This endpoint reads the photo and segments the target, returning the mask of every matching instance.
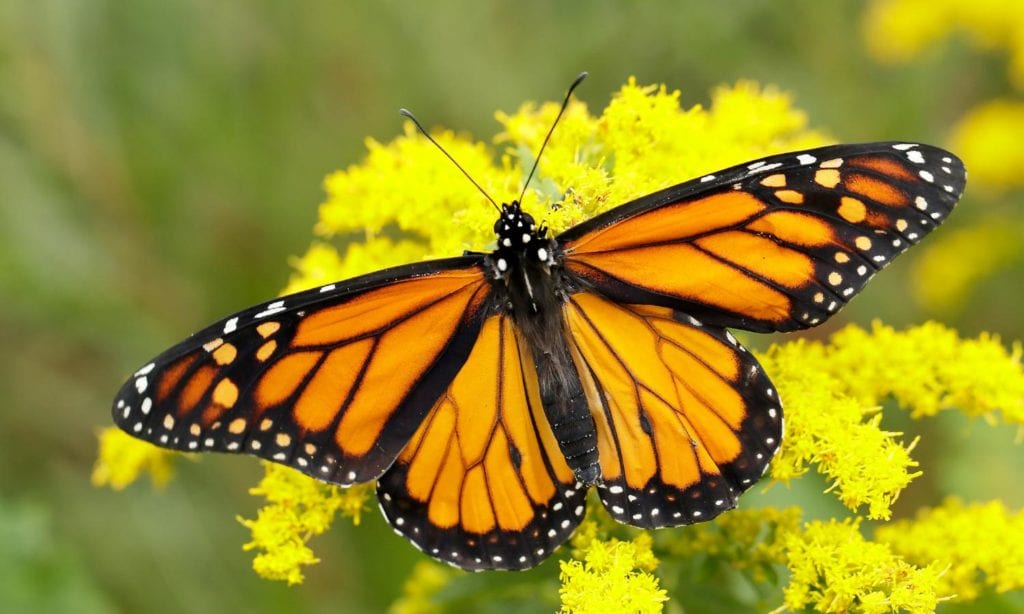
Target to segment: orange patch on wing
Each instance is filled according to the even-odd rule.
[[[280,323],[275,321],[270,322],[265,322],[257,326],[256,329],[259,335],[264,338],[269,337],[280,329]]]
[[[723,465],[735,459],[743,449],[736,434],[720,415],[719,407],[711,407],[691,391],[683,387],[680,394],[684,398],[685,412],[688,426],[694,435],[707,450],[716,465]]]
[[[678,390],[684,389],[689,391],[703,402],[714,409],[731,428],[738,429],[747,415],[746,404],[741,395],[732,387],[731,382],[723,379],[696,356],[673,347],[665,349],[665,362],[672,365],[675,373],[680,374]],[[683,413],[689,413],[689,406],[684,402],[682,408]]]
[[[698,482],[701,478],[698,462],[690,445],[690,435],[684,427],[678,412],[647,391],[643,391],[641,395],[647,418],[651,426],[652,434],[658,453],[658,466],[660,479],[667,484],[683,489]]]
[[[416,318],[416,313],[428,309],[430,305],[455,294],[466,294],[467,289],[476,289],[483,281],[481,272],[476,269],[420,277],[400,282],[395,282],[364,293],[342,304],[312,312],[300,322],[292,342],[295,347],[330,345],[386,329],[396,321],[409,316]]]
[[[487,454],[484,465],[487,475],[489,490],[489,498],[493,503],[499,526],[505,531],[518,531],[525,527],[533,517],[533,509],[527,496],[520,484],[516,471],[509,454],[508,442],[503,432],[497,431]]]
[[[212,397],[213,402],[225,408],[229,408],[233,406],[237,400],[239,395],[238,387],[228,378],[224,377],[213,390]]]
[[[859,167],[870,169],[906,181],[915,181],[917,178],[902,164],[891,158],[879,157],[855,157],[848,160],[849,165]]]
[[[449,343],[475,294],[480,284],[472,284],[420,311],[416,315],[393,326],[378,338],[376,350],[364,372],[362,381],[342,417],[335,435],[336,443],[348,454],[362,456],[374,446],[384,425]]]
[[[879,203],[890,206],[907,206],[910,201],[906,194],[892,184],[861,173],[849,173],[844,184],[847,189]]]
[[[790,204],[803,204],[804,200],[804,196],[802,193],[792,190],[779,190],[775,192],[775,196],[781,201]]]
[[[265,410],[284,401],[293,394],[322,355],[322,352],[298,352],[284,357],[272,365],[260,379],[256,387],[254,398],[259,410]]]
[[[815,171],[814,182],[828,189],[835,188],[840,182],[840,175],[839,171],[832,168]]]
[[[776,211],[763,215],[746,226],[749,230],[767,233],[787,242],[802,246],[818,247],[835,243],[835,236],[831,227],[827,222],[807,213],[792,211]]]
[[[457,447],[451,444],[455,423],[454,407],[449,403],[444,402],[435,407],[434,412],[421,426],[418,432],[422,433],[420,443],[414,449],[412,445],[407,447],[399,461],[409,462],[406,487],[411,497],[419,501],[426,502],[439,478],[442,464],[450,450]]]
[[[261,362],[265,362],[273,353],[276,350],[277,344],[276,340],[269,340],[262,345],[256,352],[256,358]]]
[[[197,356],[193,353],[184,357],[163,371],[160,377],[159,383],[157,387],[156,402],[164,401],[178,383],[187,370],[195,360]]]
[[[448,447],[428,505],[428,518],[431,523],[440,528],[451,528],[459,522],[460,508],[460,498],[465,470],[456,446]]]
[[[739,376],[740,363],[735,349],[702,330],[678,323],[674,321],[656,320],[651,324],[663,337],[681,346],[682,350],[698,358],[722,377],[732,381],[738,380]]]
[[[838,212],[843,219],[852,223],[861,223],[866,217],[867,211],[864,203],[858,199],[846,196],[842,196]]]
[[[216,348],[212,353],[213,358],[217,364],[223,366],[232,363],[237,356],[237,349],[232,343],[223,343]]]
[[[773,241],[763,237],[742,231],[727,231],[697,240],[696,244],[721,259],[730,262],[759,276],[790,288],[798,288],[804,286],[813,277],[813,263],[808,255],[780,245]]]
[[[490,506],[488,489],[482,466],[476,466],[469,470],[465,478],[461,495],[460,510],[461,525],[467,532],[481,534],[488,532],[494,528],[495,524],[494,514]]]
[[[667,241],[678,241],[694,235],[740,224],[765,209],[766,204],[749,193],[732,191],[718,194],[695,200],[666,205],[643,213],[587,234],[578,240],[565,244],[566,251],[572,253],[574,258],[582,253],[629,249]]]
[[[304,388],[293,408],[292,413],[298,425],[306,431],[321,431],[330,425],[341,408],[343,402],[347,399],[358,374],[368,356],[373,344],[372,339],[365,339],[331,351]]]
[[[194,372],[189,380],[185,385],[180,395],[178,416],[183,416],[196,406],[202,397],[209,388],[218,371],[214,367],[207,365],[203,365]]]
[[[590,265],[630,284],[666,295],[680,297],[763,320],[779,322],[789,317],[790,299],[783,293],[690,245],[677,244],[601,253],[578,254],[566,262],[567,267],[585,278],[592,272],[576,263]]]
[[[482,461],[491,439],[498,413],[497,399],[499,370],[502,365],[499,344],[499,317],[491,317],[486,321],[465,365],[450,386],[448,394],[452,397],[458,410],[456,431],[464,464],[469,467]],[[502,375],[515,377],[519,375],[519,369],[515,368]]]

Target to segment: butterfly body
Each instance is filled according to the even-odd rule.
[[[193,335],[140,368],[119,391],[113,407],[113,420],[127,432],[161,446],[186,451],[247,452],[342,486],[375,480],[381,509],[394,530],[435,558],[466,569],[524,569],[536,565],[567,540],[581,520],[590,487],[614,519],[642,528],[670,527],[708,520],[728,509],[759,479],[782,441],[782,403],[767,374],[727,328],[764,332],[802,330],[834,315],[883,267],[945,220],[965,188],[962,162],[944,150],[910,142],[835,146],[771,156],[697,178],[621,205],[552,237],[514,202],[503,207],[495,226],[497,246],[493,252],[410,264],[309,290],[246,309]]]
[[[516,201],[502,206],[501,214],[494,226],[497,236],[497,250],[487,259],[492,271],[492,285],[497,303],[503,305],[516,325],[523,344],[531,354],[536,373],[541,403],[559,446],[578,482],[587,485],[595,483],[600,475],[596,442],[597,433],[567,341],[563,314],[570,295],[581,290],[581,285],[562,266],[563,253],[557,241],[548,237],[546,227],[537,227],[532,217]]]

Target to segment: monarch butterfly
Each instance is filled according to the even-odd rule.
[[[568,539],[583,517],[587,492],[594,486],[604,507],[620,522],[644,528],[670,527],[708,520],[735,506],[739,495],[760,478],[780,444],[784,423],[779,395],[754,357],[726,330],[791,331],[815,326],[835,314],[880,269],[946,219],[965,187],[965,168],[954,155],[926,144],[890,142],[832,146],[772,156],[697,178],[626,203],[552,237],[516,200],[500,206],[494,251],[405,265],[305,291],[247,309],[205,328],[138,369],[118,393],[113,406],[114,422],[128,433],[163,447],[188,451],[247,452],[341,486],[376,480],[380,509],[395,531],[435,558],[465,569],[524,569],[537,565]]]

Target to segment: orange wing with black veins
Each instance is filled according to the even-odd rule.
[[[781,155],[739,166],[655,193],[591,219],[559,236],[568,271],[604,294],[622,302],[657,304],[678,309],[712,324],[758,331],[785,331],[815,326],[831,316],[855,295],[876,272],[942,222],[958,200],[966,184],[963,164],[949,152],[925,145],[902,143],[876,143],[863,145],[843,145]]]
[[[400,267],[294,295],[240,313],[205,329],[143,367],[121,388],[113,408],[114,421],[129,433],[161,446],[186,451],[246,452],[290,466],[315,477],[343,485],[375,479],[392,463],[467,358],[485,317],[490,289],[477,258],[467,257]]]
[[[618,304],[592,293],[580,293],[573,296],[565,310],[571,348],[596,427],[602,481],[598,485],[601,500],[612,516],[621,522],[645,528],[673,526],[707,520],[734,506],[738,496],[760,478],[781,442],[782,414],[777,392],[755,359],[727,332],[665,307]]]
[[[585,512],[586,489],[577,485],[553,435],[542,408],[532,360],[508,315],[489,317],[465,365],[436,404],[390,470],[378,481],[378,497],[384,514],[395,530],[431,556],[464,569],[523,569],[535,566],[569,538]]]

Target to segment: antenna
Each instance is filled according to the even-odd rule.
[[[521,203],[526,190],[537,168],[540,159],[553,132],[565,110],[569,102],[572,93],[589,74],[585,71],[580,73],[570,86],[561,107],[544,140],[525,183],[518,201]]]
[[[408,109],[402,108],[398,112],[412,121],[423,135],[445,155],[469,180],[492,204],[500,213],[501,209],[493,199],[447,151],[429,134],[414,115]]]

